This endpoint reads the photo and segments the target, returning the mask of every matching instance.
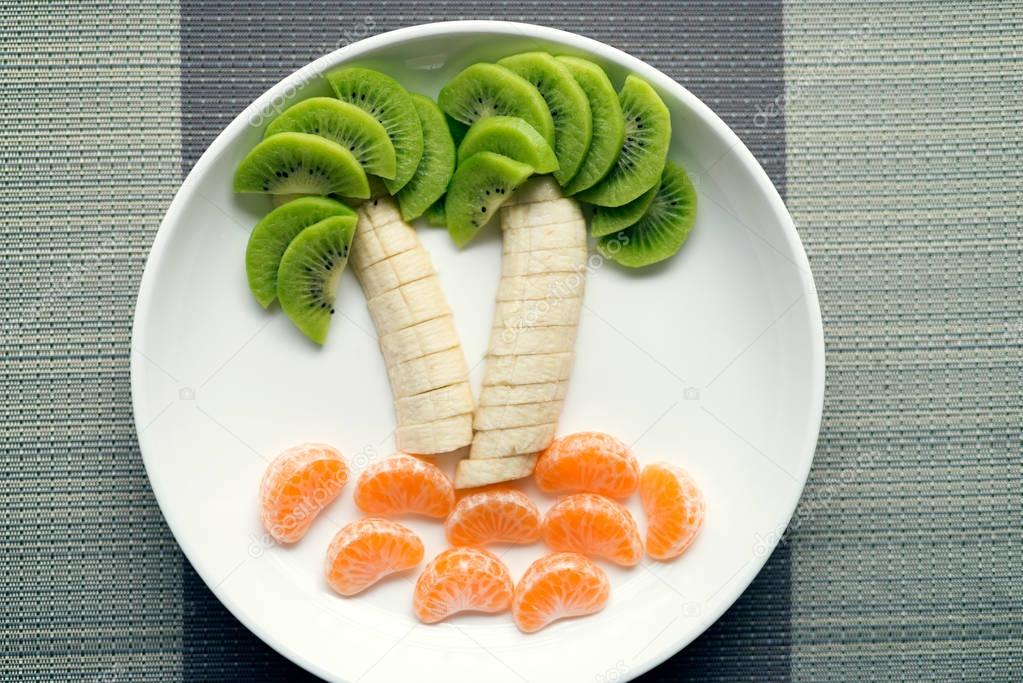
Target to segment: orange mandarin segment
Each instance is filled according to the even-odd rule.
[[[639,468],[635,457],[625,444],[608,434],[597,432],[580,432],[556,439],[540,456],[535,467],[534,476],[539,489],[546,492],[588,492],[615,498],[623,498],[632,494],[637,488],[639,477]]]
[[[452,484],[439,468],[432,464],[406,454],[398,453],[391,457],[367,467],[357,481],[354,496],[357,506],[367,514],[384,515],[410,513],[433,517],[446,517],[453,508],[455,495]]]
[[[307,443],[284,451],[268,466],[260,485],[260,513],[263,526],[276,541],[283,543],[294,543],[303,537],[319,512],[337,497],[348,480],[348,468],[339,451],[325,444]]]
[[[424,546],[418,536],[408,528],[395,522],[379,518],[367,518],[347,525],[338,532],[328,548],[325,576],[328,584],[341,595],[350,596],[363,591],[388,575],[415,567],[424,557]]]
[[[646,547],[649,557],[660,560],[668,560],[679,556],[689,547],[697,535],[703,523],[705,512],[705,502],[702,493],[687,472],[678,465],[661,462],[648,465],[643,469],[640,482],[640,496],[648,521]]]
[[[487,551],[475,548],[462,547],[449,549],[441,553],[428,564],[417,581],[414,592],[414,613],[423,623],[436,623],[456,613],[464,611],[476,611],[492,613],[507,610],[511,604],[514,588],[506,567],[496,556]]]
[[[598,566],[583,555],[565,552],[551,555],[537,560],[529,567],[516,587],[512,607],[513,617],[519,629],[526,633],[532,633],[558,619],[592,614],[603,609],[608,599],[610,588],[607,576]]]
[[[449,541],[456,546],[484,545],[488,543],[512,543],[525,544],[538,540],[540,536],[541,514],[535,503],[525,494],[515,489],[499,488],[472,493],[459,500],[446,522],[446,530]]]
[[[553,550],[572,552],[606,559],[623,566],[634,566],[641,560],[643,547],[636,523],[627,509],[618,503],[602,496],[584,493],[563,497],[548,510],[544,518],[542,528],[543,539]]]

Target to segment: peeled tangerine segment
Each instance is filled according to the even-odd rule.
[[[360,67],[344,67],[327,73],[326,78],[339,99],[359,107],[375,117],[386,130],[394,148],[396,157],[396,169],[394,179],[384,179],[387,189],[392,195],[400,190],[414,175],[423,152],[423,133],[420,121],[409,93],[393,78],[377,71]]]
[[[250,289],[260,304],[266,309],[276,298],[278,270],[281,259],[289,244],[302,230],[331,216],[355,216],[354,211],[340,202],[324,197],[302,197],[291,201],[273,210],[257,223],[250,236],[246,251],[246,272]]]
[[[630,74],[619,94],[625,123],[625,139],[614,165],[605,177],[593,187],[578,194],[578,198],[599,206],[615,207],[623,205],[637,198],[656,184],[663,170],[671,138],[671,126],[669,110],[652,87],[640,78]]]
[[[347,525],[336,534],[328,549],[325,574],[328,585],[343,596],[351,596],[364,591],[386,576],[413,568],[422,561],[424,554],[424,545],[415,533],[403,525],[381,518],[366,518]]]
[[[423,130],[423,152],[414,175],[395,195],[400,207],[402,218],[406,221],[411,221],[423,215],[431,205],[444,195],[455,169],[455,145],[442,112],[431,99],[413,92],[411,98]]]
[[[445,198],[445,211],[449,233],[457,246],[465,246],[495,214],[502,204],[533,172],[533,168],[509,158],[492,152],[479,152],[460,164],[453,177]]]
[[[554,124],[548,106],[536,87],[512,71],[500,65],[487,63],[477,63],[466,68],[441,89],[438,99],[440,107],[453,118],[470,126],[478,120],[491,116],[505,116],[521,118],[535,129],[550,145],[554,145]]]
[[[637,223],[647,211],[661,187],[658,181],[653,187],[632,201],[619,207],[593,207],[590,229],[591,236],[599,238],[625,229]]]
[[[454,492],[451,483],[439,468],[432,464],[406,454],[398,453],[382,461],[369,465],[360,476],[356,484],[354,495],[355,503],[364,513],[382,515],[404,514],[408,513],[441,518],[446,517],[454,506]]]
[[[471,488],[528,477],[532,473],[536,460],[536,454],[527,454],[494,459],[463,459],[456,464],[455,487],[459,489]]]
[[[516,587],[512,607],[513,617],[518,628],[525,633],[532,633],[559,619],[593,614],[603,609],[609,597],[610,587],[609,581],[603,570],[585,556],[574,553],[563,552],[550,555],[535,561],[526,571]]]
[[[505,565],[493,554],[485,550],[468,547],[459,547],[446,550],[429,562],[416,582],[413,605],[417,618],[424,623],[436,623],[458,612],[471,611],[494,613],[507,610],[511,605],[514,589],[512,581]]]
[[[692,544],[702,526],[705,514],[705,501],[702,493],[689,474],[682,468],[674,464],[661,462],[648,465],[642,471],[639,488],[642,504],[648,520],[646,547],[649,556],[658,560],[668,560],[679,556]]]
[[[277,541],[283,543],[294,543],[303,537],[319,512],[337,497],[348,480],[348,468],[339,451],[331,446],[315,443],[308,443],[283,451],[268,467],[260,485],[260,515],[264,528]]]
[[[679,251],[689,236],[696,218],[697,195],[690,179],[682,168],[668,161],[665,167],[657,193],[647,210],[637,223],[621,231],[605,236],[598,241],[597,248],[605,256],[627,267],[641,267],[667,259]]]
[[[622,566],[633,566],[639,563],[643,552],[643,544],[635,521],[627,509],[620,504],[602,496],[586,493],[582,493],[563,497],[548,510],[543,521],[543,537],[548,546],[557,551],[574,552],[606,559]]]
[[[592,133],[591,142],[577,172],[565,187],[565,194],[572,195],[587,189],[597,183],[609,172],[618,156],[625,138],[625,123],[619,98],[612,84],[603,69],[590,61],[570,56],[558,56],[557,60],[566,66],[586,95],[592,120]]]
[[[393,178],[396,170],[395,150],[383,125],[371,115],[353,104],[329,97],[314,97],[302,101],[290,107],[272,121],[265,131],[264,137],[286,132],[308,133],[326,138],[348,149],[367,172],[385,178]]]
[[[607,434],[598,432],[579,432],[556,439],[539,457],[534,473],[536,482],[542,492],[586,492],[617,498],[629,497],[639,485],[639,468],[636,458],[627,445]]]
[[[308,337],[318,344],[325,342],[334,308],[336,293],[348,256],[356,228],[356,219],[352,216],[333,216],[306,228],[293,239],[283,254],[278,271],[277,294],[282,309],[295,325]]]
[[[333,141],[311,134],[290,132],[278,134],[263,140],[250,151],[237,168],[234,179],[234,191],[276,194],[303,194],[322,195],[335,194],[356,198],[366,198],[370,196],[369,184],[364,170],[352,152]]]
[[[458,148],[458,161],[462,163],[476,153],[486,151],[497,153],[533,167],[536,173],[550,173],[558,168],[558,160],[550,145],[536,130],[521,118],[504,116],[493,116],[478,120],[469,129]]]
[[[502,488],[481,491],[468,495],[460,499],[444,524],[448,539],[454,546],[477,546],[492,543],[528,544],[540,539],[541,514],[535,503],[524,493],[514,489]]]
[[[588,99],[585,93],[566,66],[545,52],[527,52],[500,59],[499,64],[508,68],[524,78],[536,87],[545,101],[551,114],[555,129],[554,149],[560,166],[553,175],[563,186],[578,170],[591,142],[592,132],[592,118]]]

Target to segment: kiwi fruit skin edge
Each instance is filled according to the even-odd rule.
[[[304,133],[286,132],[265,138],[252,149],[237,167],[234,178],[234,191],[243,193],[340,195],[362,198],[369,197],[369,184],[364,170],[350,151],[334,142],[318,136]]]
[[[503,155],[534,167],[535,172],[541,174],[550,173],[558,169],[558,160],[553,150],[543,137],[525,121],[516,117],[494,116],[480,119],[470,127],[458,148],[458,159],[460,163],[479,151],[489,151]]]
[[[630,202],[619,207],[607,207],[593,206],[590,227],[590,234],[594,237],[601,237],[627,228],[639,221],[655,198],[660,187],[660,180],[651,189]]]
[[[449,233],[457,246],[465,246],[494,216],[500,207],[511,195],[533,172],[532,167],[509,158],[492,152],[479,152],[468,159],[457,168],[445,198],[445,215]]]
[[[432,100],[422,95],[412,93],[411,97],[423,130],[424,150],[415,174],[395,195],[403,220],[410,222],[421,216],[426,210],[444,194],[455,170],[456,160],[455,145],[442,112]]]

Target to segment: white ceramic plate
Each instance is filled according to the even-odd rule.
[[[804,485],[818,434],[824,385],[823,335],[817,298],[805,253],[784,205],[755,158],[719,118],[683,87],[639,60],[598,42],[545,27],[471,20],[418,26],[373,37],[319,59],[266,92],[218,137],[185,180],[161,224],[143,278],[134,322],[132,376],[135,418],[146,469],[168,524],[190,561],[215,594],[245,625],[282,654],[329,681],[561,681],[625,680],[644,672],[684,647],[718,618],[752,581],[784,530]],[[605,564],[613,585],[610,603],[600,616],[564,621],[528,637],[517,632],[509,616],[462,615],[438,626],[419,625],[410,613],[413,576],[393,578],[354,600],[333,595],[321,578],[324,550],[339,526],[358,517],[349,489],[327,509],[303,541],[292,548],[275,547],[263,533],[257,518],[257,488],[266,463],[284,447],[313,439],[341,447],[355,470],[392,452],[394,420],[387,380],[360,288],[346,272],[329,341],[322,350],[305,341],[279,310],[263,311],[247,291],[243,255],[250,228],[270,208],[267,199],[232,194],[232,169],[261,136],[263,124],[290,101],[328,92],[319,74],[339,64],[355,60],[391,73],[410,89],[433,96],[448,79],[470,63],[535,48],[589,57],[604,66],[617,86],[629,72],[655,85],[671,110],[674,134],[670,156],[687,167],[699,191],[698,221],[684,251],[664,264],[633,273],[593,257],[577,346],[578,356],[559,433],[590,429],[611,432],[632,445],[641,462],[669,459],[684,465],[702,486],[708,502],[707,522],[698,540],[680,560],[623,569]],[[422,226],[419,231],[446,288],[470,364],[483,357],[498,279],[500,244],[496,228],[460,254],[442,230]],[[538,546],[500,549],[514,579],[544,550]],[[445,547],[441,524],[409,519],[431,557]],[[545,508],[552,500],[527,486]],[[629,506],[644,524],[636,499]]]

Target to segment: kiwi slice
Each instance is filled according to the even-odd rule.
[[[484,151],[475,154],[459,165],[453,177],[445,199],[445,212],[449,233],[457,246],[461,247],[468,243],[495,214],[503,202],[507,200],[514,190],[534,172],[532,167],[499,154]]]
[[[594,206],[590,224],[590,229],[592,237],[601,237],[627,228],[639,221],[649,207],[657,193],[660,186],[659,181],[649,190],[630,202],[619,207],[602,207]]]
[[[350,246],[355,233],[357,217],[345,215],[329,217],[302,230],[290,243],[282,256],[278,270],[277,295],[282,309],[303,333],[318,344],[324,344],[334,310],[335,297],[341,275],[347,263]]]
[[[391,195],[398,192],[414,175],[423,152],[423,132],[411,98],[406,90],[394,79],[380,72],[360,67],[346,67],[326,73],[326,78],[339,99],[361,108],[377,119],[384,127],[394,147],[396,158],[396,170],[393,178],[383,180]]]
[[[283,132],[298,132],[319,135],[348,148],[367,172],[383,178],[394,178],[396,170],[395,150],[383,126],[372,116],[355,105],[328,97],[315,97],[300,102],[285,111],[271,122],[265,131],[264,138]]]
[[[545,52],[527,52],[504,58],[497,62],[524,78],[535,86],[545,100],[553,120],[555,133],[554,148],[560,167],[552,173],[562,187],[576,174],[591,143],[592,131],[592,119],[588,98],[567,67]]]
[[[536,173],[543,174],[558,170],[558,160],[552,148],[538,132],[521,118],[504,116],[494,116],[478,120],[469,129],[458,148],[458,159],[460,163],[477,153],[483,151],[489,151],[509,157],[533,167]]]
[[[625,125],[620,102],[612,84],[602,68],[590,61],[570,56],[558,56],[556,60],[565,65],[585,93],[589,104],[592,121],[592,134],[591,143],[576,173],[564,188],[566,195],[572,195],[587,189],[599,182],[612,168],[624,141]]]
[[[505,67],[488,63],[477,63],[463,70],[441,89],[438,99],[441,108],[453,118],[470,126],[479,119],[491,116],[509,116],[521,118],[539,132],[550,145],[554,145],[554,127],[552,117],[545,101],[539,92],[532,84]]]
[[[625,140],[613,167],[599,183],[578,195],[579,199],[601,206],[621,206],[640,196],[655,184],[663,171],[671,137],[670,113],[652,86],[636,76],[629,75],[619,95],[625,122]]]
[[[324,197],[302,197],[291,201],[273,210],[257,223],[250,236],[246,251],[246,272],[250,289],[261,306],[267,308],[277,297],[277,277],[280,261],[290,242],[304,229],[331,216],[354,216],[355,212],[340,202]]]
[[[414,176],[396,195],[403,221],[412,221],[420,216],[445,193],[455,168],[455,146],[443,114],[437,105],[429,98],[413,93],[411,97],[422,127],[424,144],[423,153]]]
[[[312,134],[289,132],[275,135],[261,141],[239,164],[234,177],[234,191],[239,192],[259,192],[273,194],[303,194],[326,195],[335,193],[362,199],[369,196],[369,186],[364,170],[352,153],[335,142]]]
[[[445,209],[445,201],[446,197],[441,197],[425,211],[424,216],[428,224],[435,227],[446,227],[447,223]]]
[[[649,265],[668,258],[678,252],[686,240],[693,226],[696,215],[697,198],[694,186],[684,169],[668,161],[665,167],[657,193],[647,210],[637,223],[619,232],[602,237],[597,244],[597,249],[605,256],[627,267],[639,267]]]
[[[469,126],[453,118],[445,112],[444,117],[456,147],[462,142],[469,128]]]

